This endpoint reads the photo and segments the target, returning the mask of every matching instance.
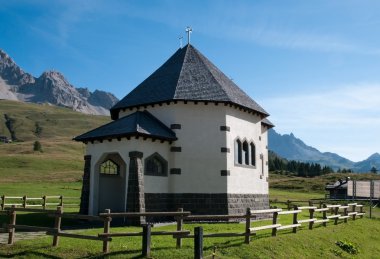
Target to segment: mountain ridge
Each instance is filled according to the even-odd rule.
[[[25,102],[40,103],[48,103],[54,105],[70,108],[76,111],[88,114],[101,115],[109,115],[109,110],[118,100],[112,93],[96,90],[93,93],[86,88],[77,88],[70,84],[63,74],[57,71],[48,70],[43,72],[39,77],[35,77],[21,69],[7,53],[0,49],[0,99],[16,100]]]
[[[342,169],[351,169],[356,172],[369,172],[373,167],[380,169],[380,153],[375,153],[363,161],[354,162],[337,154],[330,152],[321,152],[317,149],[304,143],[301,139],[295,137],[293,133],[287,134],[279,134],[274,129],[270,129],[268,134],[269,144],[269,149],[285,159],[305,162],[318,163],[322,165],[326,165],[331,167],[335,170]]]

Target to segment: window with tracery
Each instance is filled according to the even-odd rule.
[[[145,175],[160,176],[167,176],[167,161],[161,156],[157,153],[155,153],[149,157],[145,159],[145,163],[144,170]]]
[[[234,144],[235,146],[235,164],[242,165],[252,166],[256,166],[256,152],[255,145],[253,142],[249,142],[245,140],[243,143],[240,139],[236,139]]]
[[[100,165],[100,174],[109,175],[119,175],[120,172],[120,168],[118,164],[113,161],[109,159],[105,161]]]

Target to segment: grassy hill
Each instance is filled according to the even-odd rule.
[[[103,116],[87,115],[64,108],[54,106],[33,104],[14,101],[0,100],[0,135],[12,137],[6,125],[5,114],[11,120],[14,133],[18,140],[7,144],[0,143],[0,194],[15,195],[26,194],[32,196],[63,194],[77,196],[83,169],[83,157],[85,150],[83,144],[72,141],[72,137],[110,121],[109,117]],[[36,140],[41,143],[43,152],[33,151],[33,144]]]
[[[72,137],[109,121],[109,117],[85,115],[68,109],[45,105],[28,104],[19,102],[0,100],[0,135],[11,136],[5,124],[5,113],[13,122],[14,132],[19,141],[8,144],[0,144],[0,194],[13,195],[25,195],[36,197],[43,195],[61,195],[79,197],[83,167],[84,144],[71,141]],[[211,256],[213,247],[217,246],[217,258],[353,258],[377,258],[380,253],[379,245],[380,220],[366,218],[346,224],[341,223],[337,226],[319,227],[311,231],[304,228],[296,234],[285,232],[274,238],[266,232],[255,237],[250,245],[243,244],[243,238],[215,238],[205,239],[205,256]],[[31,240],[18,241],[14,246],[0,245],[0,257],[28,257],[101,258],[101,243],[96,241],[87,241],[62,238],[59,248],[51,248],[51,237],[42,237]],[[349,176],[353,179],[379,179],[380,176],[371,174],[332,174],[311,178],[270,174],[270,198],[282,201],[296,199],[302,200],[324,197],[324,184]],[[184,248],[175,250],[175,243],[172,237],[154,237],[152,239],[152,254],[154,258],[193,258],[193,241],[189,239],[184,240]],[[139,258],[141,243],[141,238],[135,237],[127,239],[115,238],[111,245],[111,258]],[[242,231],[242,224],[203,224],[206,232]],[[360,251],[356,257],[342,250],[335,244],[338,240],[352,242]],[[35,220],[32,215],[25,215],[24,219],[18,215],[18,222],[28,224],[30,220]],[[35,140],[41,141],[43,152],[33,151],[33,144]],[[174,230],[174,226],[155,227],[156,230]],[[85,230],[85,232],[94,235],[103,229]],[[120,228],[115,231],[137,231],[133,228]],[[46,225],[48,221],[39,215],[35,216]],[[0,225],[9,219],[4,216],[0,216]],[[379,219],[380,209],[376,208],[373,213]],[[194,224],[187,224],[186,229],[193,229]]]

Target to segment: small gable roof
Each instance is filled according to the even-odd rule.
[[[159,120],[147,111],[138,111],[131,114],[97,128],[74,138],[75,141],[80,141],[84,142],[96,140],[110,139],[117,138],[133,136],[137,136],[148,137],[154,139],[164,140],[171,141],[177,140],[176,135],[174,132]]]
[[[269,120],[270,119],[265,118],[261,121],[261,123],[269,128],[272,128],[276,126]]]
[[[219,102],[233,104],[260,113],[265,117],[269,115],[262,107],[253,100],[222,72],[195,48],[189,44],[186,47],[179,49],[160,67],[152,74],[115,105],[110,109],[112,119],[118,119],[120,110],[133,107],[173,101],[200,101]]]

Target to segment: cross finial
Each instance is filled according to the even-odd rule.
[[[187,34],[188,42],[188,46],[190,43],[190,35],[192,32],[192,28],[189,26],[187,26],[185,30]]]
[[[183,36],[179,36],[180,46],[181,49],[182,47],[183,44],[182,43]]]

